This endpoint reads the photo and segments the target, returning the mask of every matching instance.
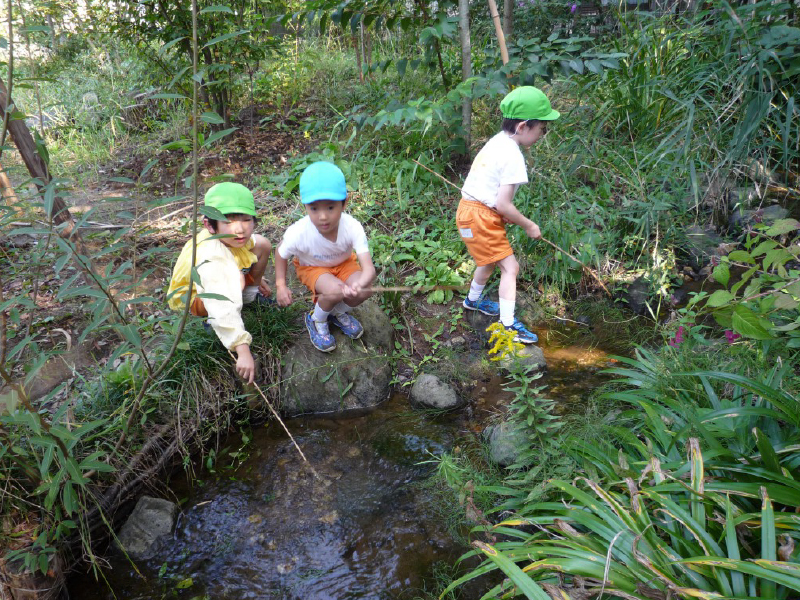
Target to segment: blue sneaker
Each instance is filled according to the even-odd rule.
[[[338,315],[332,314],[329,315],[328,322],[340,328],[343,333],[352,339],[359,339],[364,332],[363,327],[357,319],[348,313],[342,313]]]
[[[493,316],[499,316],[499,304],[482,296],[476,301],[472,301],[467,298],[464,299],[463,305],[466,309],[480,312],[486,315]]]
[[[323,352],[332,352],[336,347],[335,337],[328,332],[324,333],[318,331],[315,322],[312,317],[311,313],[306,313],[305,318],[305,324],[309,334],[312,345],[317,349]]]
[[[532,344],[538,342],[538,336],[527,329],[523,323],[516,318],[512,326],[506,326],[506,330],[516,331],[516,336],[514,341],[525,344]]]
[[[268,297],[264,296],[260,291],[257,292],[253,301],[256,304],[264,306],[268,306],[275,305],[276,302],[272,295]]]

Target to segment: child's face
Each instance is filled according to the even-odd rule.
[[[255,224],[255,220],[253,216],[242,214],[231,214],[226,215],[227,221],[218,220],[216,231],[214,231],[210,224],[206,221],[206,227],[211,233],[232,235],[236,237],[220,238],[220,240],[224,245],[234,248],[240,248],[244,247],[253,234]]]
[[[323,236],[330,235],[334,235],[338,230],[338,224],[344,209],[345,201],[319,200],[305,205],[308,214],[312,222],[317,229]]]
[[[517,132],[515,138],[519,145],[528,148],[541,139],[547,133],[547,122],[540,121],[530,127],[527,122],[523,122],[518,125]]]

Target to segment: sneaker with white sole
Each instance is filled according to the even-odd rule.
[[[500,312],[498,303],[482,296],[476,301],[472,301],[467,298],[464,299],[463,304],[464,308],[474,311],[478,311],[486,315],[493,316],[498,316]]]
[[[309,334],[312,345],[317,349],[323,352],[332,352],[336,347],[336,342],[334,337],[327,329],[327,323],[325,323],[325,332],[320,332],[317,328],[311,313],[306,313],[305,318],[305,324]]]
[[[520,320],[516,319],[511,326],[506,326],[506,330],[514,331],[516,334],[514,341],[525,344],[532,344],[538,342],[538,336],[534,333],[528,330]]]
[[[334,325],[340,329],[347,336],[352,339],[359,339],[362,335],[364,331],[363,327],[357,319],[348,313],[343,313],[339,314],[330,314],[328,320],[329,323]]]

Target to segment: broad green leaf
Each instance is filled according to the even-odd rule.
[[[735,296],[726,290],[717,290],[708,298],[707,303],[709,307],[717,308],[728,304],[735,299]]]
[[[761,340],[772,339],[773,336],[762,326],[760,317],[748,308],[742,305],[738,305],[733,308],[732,322],[732,326],[735,331],[745,337]]]
[[[751,254],[745,251],[739,250],[735,250],[728,255],[729,260],[742,263],[754,264],[755,262]]]
[[[800,222],[791,218],[783,219],[777,221],[770,227],[766,230],[765,234],[769,236],[778,236],[800,229]]]
[[[229,298],[223,295],[214,293],[200,293],[196,296],[202,299],[210,299],[224,301],[233,302]]]
[[[215,133],[209,136],[202,145],[204,147],[208,146],[217,140],[222,138],[232,133],[238,129],[238,127],[235,127],[227,129]]]
[[[215,112],[205,112],[201,114],[201,119],[205,122],[211,124],[223,124],[225,120]]]
[[[204,8],[198,12],[198,15],[201,15],[209,13],[213,13],[222,12],[230,14],[236,14],[230,7],[222,5],[214,5]]]
[[[730,270],[728,264],[723,262],[716,266],[713,272],[713,275],[716,281],[722,285],[722,286],[727,287],[730,277]]]
[[[246,33],[249,33],[249,30],[240,30],[233,32],[216,37],[212,39],[208,42],[202,47],[204,49],[216,44],[239,36]]]

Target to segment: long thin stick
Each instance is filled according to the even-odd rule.
[[[302,458],[306,463],[311,471],[317,478],[321,479],[321,477],[313,467],[306,457],[298,444],[277,412],[267,398],[257,383],[254,380],[252,384],[258,392],[274,416],[278,421],[285,431]],[[235,363],[236,357],[228,350],[229,354]]]
[[[402,292],[425,293],[441,290],[446,291],[463,291],[469,289],[469,283],[462,285],[441,285],[419,286],[374,286],[362,289],[363,292],[379,293],[384,292]],[[327,295],[339,295],[337,294],[324,294],[320,293],[314,294],[308,294],[292,298],[294,300],[299,300],[323,297]]]
[[[542,236],[538,239],[544,242],[582,266],[584,270],[592,276],[610,298],[612,295],[601,280],[592,269],[571,254],[554,243],[548,240]],[[461,187],[452,182],[423,164],[414,159],[411,159],[417,164],[455,188],[462,192]]]

